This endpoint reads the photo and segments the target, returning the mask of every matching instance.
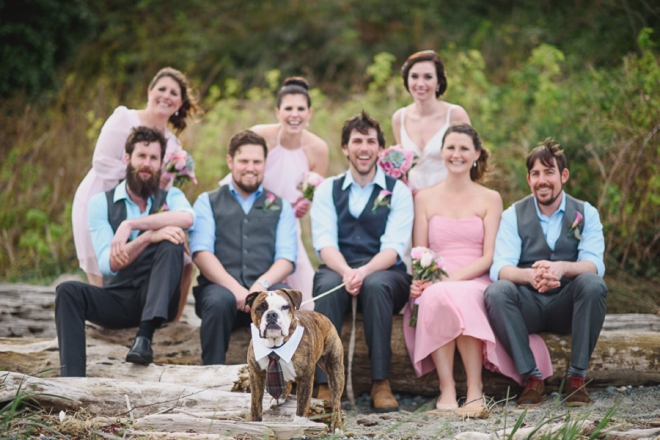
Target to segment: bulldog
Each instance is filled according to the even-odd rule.
[[[315,368],[317,364],[326,372],[332,396],[331,404],[332,412],[330,427],[331,433],[341,426],[341,407],[340,400],[344,387],[344,371],[342,342],[330,320],[322,314],[311,311],[299,310],[302,299],[302,293],[288,288],[274,291],[251,293],[246,299],[246,304],[251,308],[252,328],[252,337],[247,356],[251,387],[251,404],[249,421],[262,421],[262,405],[265,388],[278,402],[290,393],[293,380],[297,385],[297,416],[307,417],[312,396]]]

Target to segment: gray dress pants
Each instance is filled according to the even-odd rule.
[[[56,288],[55,311],[55,319],[60,353],[61,377],[84,377],[86,373],[86,349],[85,324],[86,320],[106,328],[125,328],[138,326],[143,321],[159,318],[169,321],[176,317],[180,296],[180,284],[183,266],[183,244],[176,245],[168,241],[150,245],[156,247],[152,268],[143,280],[136,280],[135,285],[100,287],[73,281],[62,283]]]
[[[589,272],[578,276],[562,288],[555,289],[547,293],[540,293],[529,286],[519,286],[509,281],[501,280],[490,285],[485,292],[485,303],[492,329],[497,337],[514,361],[517,373],[521,375],[531,372],[536,365],[529,343],[528,334],[533,333],[547,332],[572,335],[571,365],[576,368],[586,370],[604,322],[606,307],[607,286],[600,276]]]
[[[411,278],[406,272],[405,265],[399,264],[389,269],[376,272],[366,277],[358,297],[358,307],[363,313],[365,337],[369,350],[372,380],[380,380],[389,378],[391,355],[391,340],[393,315],[402,309],[409,297]],[[328,317],[340,336],[343,319],[351,307],[351,295],[342,287],[337,291],[316,301],[314,310]],[[313,296],[315,297],[333,288],[342,283],[342,276],[322,264],[317,271],[314,278]],[[315,383],[327,383],[327,375],[317,366],[315,379]]]

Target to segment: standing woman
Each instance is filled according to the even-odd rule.
[[[73,199],[72,214],[74,240],[80,267],[86,272],[90,285],[102,286],[103,282],[93,246],[87,220],[88,201],[96,194],[110,190],[126,177],[125,143],[134,126],[147,126],[162,131],[167,139],[167,148],[164,163],[175,152],[183,148],[177,136],[187,127],[187,116],[197,114],[198,108],[195,100],[191,95],[191,90],[187,79],[180,71],[167,67],[160,70],[150,83],[147,93],[148,100],[146,108],[139,110],[128,109],[124,106],[118,106],[103,125],[93,153],[92,167],[79,186]],[[188,284],[191,277],[192,264],[186,264],[181,286],[187,291],[187,286],[182,286],[186,277],[186,270],[190,272],[188,276]],[[161,177],[161,188],[167,189],[172,186],[171,178]],[[175,135],[167,128],[168,122],[174,130]]]
[[[292,77],[285,80],[277,96],[275,113],[279,122],[275,124],[265,124],[253,126],[252,130],[264,138],[269,149],[263,183],[264,187],[290,202],[294,208],[295,214],[298,219],[304,216],[312,205],[306,200],[301,200],[301,192],[298,187],[306,171],[313,171],[325,177],[329,160],[329,151],[326,142],[316,135],[306,129],[312,116],[311,99],[309,93],[309,84],[303,77]],[[311,298],[314,270],[309,260],[301,239],[300,221],[298,220],[298,256],[295,272],[287,278],[286,283],[293,288],[302,292],[304,300]],[[311,302],[303,308],[314,309]]]
[[[452,123],[459,122],[470,124],[470,120],[465,110],[460,106],[439,99],[447,90],[447,82],[443,62],[432,49],[415,53],[408,58],[401,69],[404,86],[413,98],[413,103],[396,111],[392,118],[392,127],[397,144],[410,151],[418,157],[417,164],[409,173],[409,182],[414,192],[440,182],[446,177],[447,171],[440,153],[445,132]]]

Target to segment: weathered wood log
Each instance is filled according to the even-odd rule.
[[[247,419],[251,396],[247,393],[238,393],[211,388],[171,383],[164,384],[160,382],[130,381],[108,378],[54,378],[44,379],[13,372],[0,371],[0,402],[12,401],[19,393],[38,403],[43,408],[57,411],[62,410],[76,411],[82,408],[96,415],[111,417],[143,417],[150,414],[160,413],[177,409],[193,413],[213,413],[215,418]],[[267,395],[263,400],[264,419],[279,422],[293,420],[295,413],[295,399],[289,398],[284,404],[271,408],[271,397]],[[324,414],[323,401],[314,398],[310,410],[312,415]]]

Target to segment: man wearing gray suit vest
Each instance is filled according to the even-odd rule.
[[[104,287],[99,287],[79,282],[64,282],[56,288],[55,316],[60,352],[61,376],[86,376],[85,319],[110,329],[139,326],[138,332],[125,361],[147,365],[153,361],[151,342],[154,331],[164,322],[174,319],[178,311],[185,236],[184,230],[193,227],[195,215],[184,194],[177,187],[166,191],[159,189],[161,166],[167,143],[161,131],[146,127],[136,127],[125,143],[127,168],[126,179],[108,192],[98,194],[89,201],[88,219],[93,245],[104,280]]]
[[[549,137],[527,156],[527,178],[532,194],[510,206],[503,214],[496,240],[494,260],[490,273],[493,283],[485,290],[485,301],[491,325],[497,337],[514,360],[518,374],[525,376],[525,386],[517,400],[518,407],[539,406],[545,394],[544,383],[531,351],[528,338],[529,333],[550,332],[572,335],[571,360],[565,387],[567,406],[581,406],[591,403],[585,384],[585,372],[602,328],[605,316],[607,287],[602,278],[605,270],[603,261],[604,239],[598,211],[588,203],[578,200],[566,194],[562,189],[569,176],[565,155]]]
[[[386,145],[380,125],[364,112],[346,121],[342,131],[342,150],[349,162],[349,171],[335,178],[326,180],[317,188],[311,210],[313,243],[323,262],[315,274],[313,292],[314,297],[345,282],[345,287],[318,300],[315,305],[315,310],[327,316],[340,334],[343,319],[351,304],[351,296],[356,296],[363,313],[365,336],[369,351],[372,380],[372,404],[376,412],[398,411],[398,404],[391,392],[389,381],[391,349],[392,316],[404,306],[408,298],[411,280],[401,259],[411,235],[414,209],[410,190],[400,181],[387,176],[377,164],[378,154]],[[317,367],[316,380],[319,385],[318,398],[330,400],[326,374]]]
[[[196,313],[202,320],[200,332],[203,365],[225,364],[231,330],[250,324],[249,309],[244,305],[248,293],[289,287],[281,282],[293,272],[297,254],[297,242],[295,218],[291,205],[262,186],[268,150],[264,139],[252,131],[246,130],[232,136],[226,160],[231,173],[231,181],[218,189],[200,195],[193,206],[197,217],[195,230],[190,234],[190,244],[194,261],[201,273],[198,279],[198,285],[192,290],[196,300]]]

